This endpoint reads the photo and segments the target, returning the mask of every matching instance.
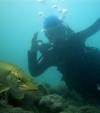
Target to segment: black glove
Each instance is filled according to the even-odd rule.
[[[31,50],[32,51],[37,52],[39,48],[39,46],[44,42],[41,40],[37,40],[38,34],[38,32],[37,32],[35,33],[34,34],[32,39]]]

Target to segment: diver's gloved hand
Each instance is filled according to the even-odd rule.
[[[34,33],[32,40],[31,49],[31,51],[32,51],[36,52],[39,48],[39,46],[43,43],[42,40],[37,40],[38,34],[38,32]]]
[[[31,43],[31,51],[37,51],[38,47],[37,41],[38,33],[39,32],[37,32],[33,34],[33,37]]]

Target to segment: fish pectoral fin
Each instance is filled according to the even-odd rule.
[[[14,98],[20,100],[24,98],[24,92],[16,92],[14,93],[13,91],[12,95]]]
[[[2,93],[8,91],[10,88],[1,84],[0,85],[0,93]]]

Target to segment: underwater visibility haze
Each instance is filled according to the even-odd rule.
[[[8,61],[10,62],[18,65],[28,72],[27,56],[27,52],[29,49],[31,45],[31,41],[34,33],[38,31],[40,35],[37,37],[45,42],[49,41],[45,38],[45,37],[43,33],[43,27],[42,27],[44,19],[49,15],[56,15],[63,20],[65,24],[67,24],[75,31],[80,31],[92,24],[99,16],[100,18],[100,0],[0,0],[0,60]],[[62,76],[56,69],[56,67],[51,67],[53,68],[48,69],[42,76],[37,78],[40,82],[41,81],[48,83],[52,85],[56,85],[60,83],[60,80]],[[98,32],[90,38],[88,40],[86,43],[87,45],[92,46],[99,48],[100,48],[100,32]]]

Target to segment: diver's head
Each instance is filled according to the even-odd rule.
[[[60,40],[65,37],[65,26],[64,26],[62,21],[56,16],[48,16],[45,20],[43,25],[45,33],[45,34],[50,42],[54,43],[55,41]]]

